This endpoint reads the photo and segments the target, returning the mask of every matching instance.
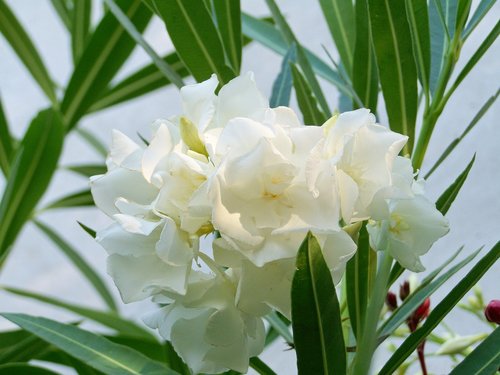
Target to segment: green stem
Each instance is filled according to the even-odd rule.
[[[386,249],[383,254],[379,269],[376,276],[373,291],[368,306],[363,327],[364,327],[354,362],[353,374],[358,375],[363,375],[368,374],[371,365],[373,354],[376,348],[377,340],[376,339],[377,326],[382,308],[386,297],[388,281],[392,264],[392,258]]]

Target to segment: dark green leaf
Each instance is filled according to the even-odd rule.
[[[48,369],[44,368],[23,363],[8,363],[6,364],[0,365],[0,375],[10,375],[14,374],[25,375],[56,375],[58,374]]]
[[[64,168],[87,178],[91,177],[96,175],[105,174],[108,168],[104,165],[96,164],[90,164],[88,165],[73,165],[65,167]]]
[[[22,141],[17,150],[13,160],[9,177],[0,204],[0,266],[6,258],[10,248],[23,226],[47,188],[56,167],[62,147],[64,134],[62,121],[58,112],[49,109],[40,112],[30,125]]]
[[[159,362],[151,360],[135,350],[113,343],[105,338],[73,326],[59,323],[49,319],[21,314],[3,313],[2,316],[60,349],[96,369],[110,375],[135,374],[153,374],[158,375],[163,374],[167,375],[177,373],[164,366]]]
[[[54,89],[54,84],[39,54],[28,35],[19,22],[14,14],[7,5],[4,0],[0,0],[0,31],[4,36],[19,58],[23,63],[53,105],[57,103],[57,98]]]
[[[160,72],[155,64],[149,64],[128,76],[111,88],[106,89],[100,96],[88,111],[93,112],[112,106],[148,93],[165,86],[169,85],[171,82]],[[190,74],[176,53],[173,52],[163,57],[163,60],[183,78]]]
[[[14,152],[14,147],[10,133],[6,117],[3,108],[2,103],[0,98],[0,167],[3,172],[4,176],[8,176],[10,169],[10,165]]]
[[[411,153],[414,138],[417,109],[417,74],[412,49],[411,38],[404,1],[374,0],[368,0],[371,26],[378,66],[378,70],[391,130],[410,136],[402,152],[406,154]]]
[[[369,109],[376,114],[378,95],[378,78],[377,65],[373,47],[373,42],[370,28],[367,1],[361,0],[357,0],[355,5],[356,31],[356,35],[354,51],[354,58],[352,70],[352,84],[354,89],[361,101],[364,107]],[[353,100],[353,107],[358,109],[359,105]]]
[[[359,338],[363,329],[363,324],[365,317],[370,293],[374,282],[377,264],[377,257],[375,252],[370,247],[368,233],[364,224],[359,233],[357,250],[353,258],[348,261],[346,269],[346,287],[348,291],[355,291],[355,293],[347,292],[347,304],[349,312],[350,321],[355,337]]]
[[[168,32],[179,56],[198,82],[208,79],[213,73],[217,74],[219,81],[222,85],[226,83],[235,76],[234,72],[226,65],[224,53],[221,40],[210,15],[202,0],[183,1],[179,0],[153,0],[152,2],[165,23]]]
[[[464,29],[471,9],[472,0],[455,0],[450,3],[456,2],[457,11],[455,18],[454,33],[452,37],[460,35]]]
[[[444,215],[446,214],[454,201],[464,183],[467,178],[469,172],[475,160],[475,153],[472,159],[464,170],[457,178],[445,191],[438,199],[436,202],[436,208]]]
[[[281,70],[273,84],[272,93],[270,100],[270,107],[274,108],[280,106],[289,106],[290,99],[292,86],[292,74],[290,64],[295,62],[296,58],[296,51],[295,44],[292,44],[289,50],[283,59],[281,67]]]
[[[379,373],[381,375],[393,374],[398,368],[414,351],[417,347],[438,325],[464,296],[481,278],[498,259],[500,256],[500,242],[497,242],[493,248],[470,270],[430,313],[425,322],[421,327],[411,334],[406,339],[393,354]]]
[[[217,28],[221,36],[224,49],[234,71],[238,74],[240,70],[242,53],[242,43],[241,20],[240,0],[213,0],[213,7],[217,22]]]
[[[347,67],[348,75],[352,76],[351,68],[353,64],[353,56],[356,28],[353,2],[350,0],[319,0],[321,7],[329,28],[342,62],[345,67]]]
[[[168,341],[163,344],[163,353],[166,357],[165,363],[173,370],[178,372],[180,374],[187,375],[191,375],[191,372],[187,366],[180,357],[175,350],[170,342]]]
[[[112,13],[107,12],[93,33],[70,79],[61,105],[61,109],[64,115],[65,122],[69,129],[73,128],[81,117],[86,113],[130,55],[135,46],[135,42],[128,34]],[[142,32],[147,25],[152,15],[149,9],[139,0],[118,0],[117,4],[132,22],[138,31]]]
[[[378,337],[384,337],[391,334],[396,329],[423,303],[426,298],[430,296],[440,287],[454,275],[474,259],[480,251],[482,249],[479,249],[457,264],[433,282],[423,285],[415,291],[405,300],[403,304],[398,307],[379,329]]]
[[[298,251],[297,260],[297,268],[292,283],[292,324],[297,355],[297,366],[300,374],[346,374],[346,352],[342,330],[341,318],[339,304],[330,271],[327,266],[322,255],[321,249],[316,238],[309,232]]]
[[[291,64],[291,68],[293,80],[293,84],[295,89],[298,104],[303,116],[303,120],[306,125],[312,125],[321,126],[326,120],[326,116],[321,111],[318,106],[316,99],[313,95],[310,86],[302,74],[294,64]]]
[[[85,48],[89,38],[91,13],[92,9],[92,0],[73,0],[72,21],[71,23],[72,27],[71,35],[72,39],[72,44],[73,60],[76,64],[79,60]]]
[[[450,375],[467,375],[471,374],[478,375],[491,375],[496,374],[500,366],[500,327],[498,327],[478,346],[457,366],[451,371]]]
[[[82,191],[74,193],[68,195],[58,199],[52,202],[41,210],[47,210],[61,208],[81,207],[90,206],[94,206],[94,202],[90,190],[87,189]]]
[[[299,42],[281,12],[275,1],[276,0],[265,0],[271,12],[279,30],[280,30],[284,40],[289,49],[293,43],[296,45],[297,53],[297,61],[300,66],[309,86],[319,105],[323,113],[327,116],[331,115],[328,105],[311,65],[311,63],[307,55],[305,50]]]
[[[67,310],[98,323],[109,328],[113,329],[122,334],[143,339],[155,341],[152,335],[147,331],[133,322],[123,319],[117,313],[100,311],[81,306],[76,305],[58,300],[47,296],[15,288],[2,286],[1,289],[13,294],[33,299],[37,301],[49,304]]]
[[[431,42],[431,65],[429,86],[432,94],[434,94],[437,87],[438,80],[444,63],[445,53],[448,47],[450,40],[450,38],[443,10],[443,4],[445,4],[445,0],[429,0],[429,22]]]
[[[259,358],[257,357],[254,357],[250,358],[250,365],[258,374],[263,375],[276,375],[276,373],[265,363]]]
[[[83,230],[89,234],[92,238],[96,238],[96,231],[82,223],[78,221],[77,222]]]
[[[476,114],[464,131],[459,137],[454,139],[443,152],[435,163],[429,170],[426,174],[424,178],[428,179],[430,176],[440,165],[463,139],[474,127],[488,110],[498,97],[500,93],[500,88],[495,94],[488,99]]]
[[[117,308],[111,293],[102,279],[96,272],[81,256],[69,243],[62,238],[52,229],[46,225],[38,221],[34,221],[35,225],[62,251],[82,274],[86,278],[89,283],[91,283],[108,307],[108,308],[116,312]]]
[[[496,0],[481,0],[464,30],[462,34],[462,40],[466,40],[471,33],[481,21],[491,8],[496,2]]]
[[[430,49],[430,38],[428,9],[427,0],[405,0],[407,14],[413,45],[414,56],[420,79],[425,95],[429,95],[430,64],[431,62]]]
[[[52,5],[53,7],[56,11],[63,24],[70,33],[72,29],[72,21],[71,12],[68,3],[68,1],[64,0],[51,0]]]
[[[49,345],[35,336],[29,335],[19,339],[19,341],[11,343],[12,344],[0,352],[0,363],[17,362],[27,362],[36,356],[47,352]]]

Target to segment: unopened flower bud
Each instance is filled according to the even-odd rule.
[[[387,294],[386,299],[386,304],[388,307],[390,311],[394,311],[398,306],[397,299],[396,295],[392,292],[389,291]]]
[[[401,300],[403,301],[409,296],[410,292],[410,283],[407,281],[405,281],[400,287],[399,295]]]
[[[430,299],[428,298],[426,298],[422,304],[417,308],[414,314],[416,320],[419,321],[423,320],[424,319],[429,315],[430,307]]]
[[[500,324],[500,300],[492,300],[487,306],[485,310],[485,316],[488,321],[493,323]]]

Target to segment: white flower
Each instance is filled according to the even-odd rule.
[[[219,373],[230,369],[243,373],[248,371],[249,358],[258,355],[263,350],[265,337],[264,325],[261,318],[243,312],[235,304],[235,297],[237,278],[230,270],[223,275],[209,277],[198,272],[192,274],[187,294],[182,296],[176,296],[168,295],[166,302],[172,297],[176,298],[174,302],[145,318],[145,323],[152,328],[157,328],[162,337],[171,341],[175,350],[188,365],[194,373]]]

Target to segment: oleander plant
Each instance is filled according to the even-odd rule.
[[[65,322],[0,306],[0,315],[18,328],[0,332],[0,374],[178,374],[288,374],[290,370],[263,359],[263,352],[291,351],[298,375],[435,374],[428,358],[441,358],[452,375],[496,374],[500,367],[500,300],[486,301],[478,283],[484,274],[498,266],[500,242],[487,249],[450,249],[443,264],[429,264],[423,256],[433,252],[433,244],[450,232],[448,213],[474,165],[475,157],[459,171],[448,171],[449,185],[435,201],[426,191],[427,181],[495,103],[498,89],[465,124],[463,133],[448,145],[441,145],[441,155],[433,160],[426,159],[427,148],[449,100],[499,36],[498,20],[465,61],[460,58],[463,46],[485,16],[494,11],[495,0],[363,0],[317,0],[337,51],[314,54],[298,39],[275,0],[265,0],[268,17],[257,17],[242,11],[240,0],[53,0],[49,3],[70,37],[73,67],[67,83],[55,83],[37,48],[7,0],[0,0],[0,32],[9,46],[46,97],[47,106],[34,116],[21,139],[15,138],[0,104],[0,165],[4,179],[0,208],[0,273],[9,255],[24,244],[20,234],[26,225],[33,225],[59,249],[100,296],[106,308],[76,304],[25,289],[15,288],[3,280],[0,291],[74,313],[79,318]],[[170,85],[178,87],[179,109],[151,123],[149,136],[113,130],[109,148],[80,124],[85,117]],[[75,222],[107,252],[107,276],[87,262],[75,243],[65,238],[45,214],[54,210],[65,210],[67,219]],[[258,43],[282,56],[282,62],[269,94],[260,89],[258,75],[241,69],[245,45]],[[72,132],[101,155],[101,163],[62,164],[60,155],[66,139]],[[72,173],[84,177],[81,190],[42,205],[41,200],[55,174]],[[160,57],[142,35],[153,18],[162,21],[174,50]],[[460,336],[445,320],[456,309],[481,322],[484,330]],[[118,74],[136,47],[145,51],[151,63],[123,77]],[[104,227],[81,223],[75,207],[96,207],[110,224]],[[135,321],[123,315],[121,305],[146,300],[153,302]],[[328,85],[340,94],[337,103],[324,94]],[[81,327],[87,321],[106,327],[106,332]],[[102,18],[94,21],[93,10],[102,6]],[[116,301],[109,280],[116,286],[122,301]]]

